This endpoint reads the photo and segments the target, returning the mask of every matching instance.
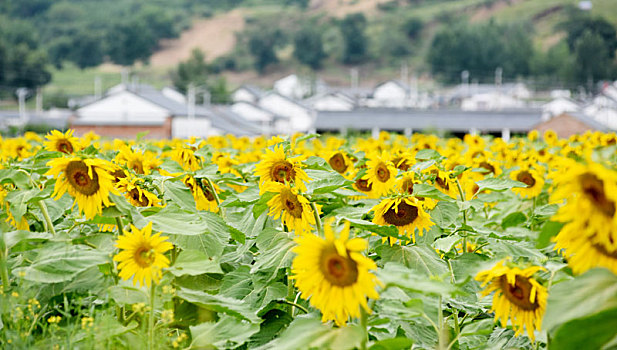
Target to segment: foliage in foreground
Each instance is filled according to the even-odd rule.
[[[70,132],[1,140],[0,276],[2,283],[0,310],[0,343],[3,348],[231,348],[292,349],[296,348],[369,349],[491,349],[514,348],[596,349],[614,347],[617,333],[617,274],[615,134],[588,133],[560,141],[553,132],[506,141],[467,135],[464,141],[417,134],[410,138],[382,133],[379,139],[302,136],[284,139],[218,137],[164,141],[105,141],[92,134],[77,139]]]

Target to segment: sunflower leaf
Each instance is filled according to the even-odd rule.
[[[212,311],[226,314],[231,316],[249,321],[253,323],[259,323],[261,319],[257,317],[255,311],[253,311],[245,301],[240,300],[218,295],[213,295],[200,291],[181,288],[181,289],[177,291],[177,297]]]
[[[480,187],[476,192],[478,193],[484,190],[500,191],[504,191],[516,187],[528,187],[525,183],[513,180],[506,178],[491,178],[475,182]]]

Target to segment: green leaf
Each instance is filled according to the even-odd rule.
[[[251,269],[251,273],[258,273],[256,272],[274,268],[271,278],[275,276],[278,269],[291,266],[291,262],[293,258],[292,248],[296,245],[292,238],[290,238],[289,233],[281,232],[271,228],[267,228],[257,238],[256,243],[259,249],[260,253],[255,259],[255,263]]]
[[[167,270],[175,276],[181,276],[186,275],[195,276],[207,273],[223,273],[218,262],[218,259],[210,258],[202,251],[192,249],[190,250],[183,250],[178,256],[173,266]]]
[[[243,299],[253,291],[253,283],[251,277],[251,267],[247,265],[243,265],[232,271],[225,274],[222,281],[219,294],[237,299]]]
[[[612,310],[617,310],[617,276],[607,269],[592,269],[581,275],[571,280],[553,285],[550,291],[546,312],[543,321],[543,328],[547,329],[550,333],[554,333],[558,328],[576,319],[585,318],[597,313]],[[585,328],[578,330],[581,332],[586,332],[590,330]]]
[[[384,244],[376,248],[377,253],[381,256],[384,262],[396,262],[427,276],[438,275],[444,274],[449,270],[444,260],[440,259],[435,250],[430,247],[424,246],[403,246],[397,245],[391,246]]]
[[[561,222],[550,221],[546,221],[541,230],[537,242],[536,247],[540,249],[547,247],[551,242],[551,238],[557,235],[565,224]]]
[[[248,344],[248,348],[251,349],[264,344],[272,340],[279,334],[292,322],[293,318],[288,313],[278,309],[272,309],[262,316],[264,320],[260,326],[260,331],[252,336]]]
[[[451,225],[455,222],[457,218],[459,213],[459,209],[456,203],[450,202],[440,201],[430,213],[431,218],[435,224],[443,228],[449,227]]]
[[[383,269],[378,270],[377,274],[379,278],[386,286],[395,286],[404,289],[425,294],[451,295],[459,292],[455,286],[437,278],[428,278],[423,274],[416,270],[411,269],[396,263],[386,263]]]
[[[342,187],[348,186],[352,184],[353,182],[345,178],[339,174],[333,172],[323,171],[327,175],[323,176],[315,176],[314,173],[316,172],[323,172],[318,170],[307,170],[311,175],[312,181],[308,183],[307,188],[308,193],[317,194],[329,193]]]
[[[110,297],[117,303],[122,305],[126,305],[140,303],[148,303],[149,299],[148,295],[140,288],[133,287],[120,285],[109,287],[108,292]]]
[[[19,230],[17,231],[13,231],[5,233],[3,238],[7,249],[10,249],[21,242],[28,241],[45,241],[50,239],[53,237],[50,233],[44,232],[34,232]]]
[[[394,226],[383,226],[375,224],[369,221],[359,219],[355,219],[347,217],[342,218],[350,222],[350,226],[363,229],[377,234],[383,237],[393,237],[405,241],[409,240],[408,236],[400,235],[398,229]]]
[[[91,249],[90,247],[79,245],[51,245],[39,251],[38,257],[28,266],[14,269],[13,272],[16,276],[21,273],[25,273],[23,278],[32,282],[47,283],[55,283],[69,281],[75,277],[80,272],[97,265],[104,264],[109,262],[109,257],[107,252]]]
[[[233,317],[246,320],[257,324],[260,320],[246,302],[244,301],[218,295],[212,295],[204,292],[181,288],[183,289],[178,290],[176,295],[180,298],[209,310],[216,312],[223,313]]]
[[[501,226],[503,229],[510,227],[518,226],[523,223],[527,221],[527,218],[523,213],[519,212],[514,212],[505,217],[502,221]]]
[[[585,349],[600,349],[607,343],[617,335],[617,307],[613,309],[595,313],[590,316],[573,320],[565,324],[555,332],[549,344],[552,349],[574,350]]]
[[[259,325],[227,316],[223,316],[216,323],[212,322],[203,323],[196,326],[191,326],[190,329],[192,339],[191,348],[208,348],[212,347],[229,349],[238,347],[248,341],[252,335],[258,332],[260,328]]]
[[[177,205],[181,208],[185,210],[192,211],[196,211],[196,206],[193,195],[189,189],[181,182],[167,181],[165,184],[164,198],[166,201],[170,201]]]
[[[335,350],[360,349],[364,330],[355,324],[348,324],[347,326],[339,328],[332,328],[323,324],[319,318],[314,315],[302,315],[297,317],[281,335],[280,337],[256,349],[265,350],[271,350],[310,349],[330,349]]]
[[[413,195],[417,197],[424,197],[429,198],[446,201],[454,201],[451,197],[446,195],[433,186],[426,184],[414,184],[413,189]]]
[[[416,159],[421,161],[430,160],[438,160],[442,158],[442,156],[436,151],[432,149],[422,149],[416,153]]]
[[[21,189],[26,189],[30,188],[30,180],[27,174],[17,169],[0,169],[0,184],[4,184],[11,183],[15,185]]]
[[[372,346],[370,346],[369,350],[403,350],[410,349],[413,344],[413,340],[408,338],[396,337],[397,338],[386,339],[379,341],[375,342]]]
[[[528,186],[524,183],[506,178],[491,178],[483,180],[476,182],[479,187],[476,193],[478,193],[484,190],[502,191],[510,189],[516,187],[526,187]]]

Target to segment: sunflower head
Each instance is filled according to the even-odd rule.
[[[376,214],[373,219],[373,223],[384,226],[392,225],[396,227],[401,235],[405,235],[411,238],[415,243],[415,230],[417,229],[420,236],[424,231],[429,229],[434,225],[429,216],[424,210],[418,199],[412,196],[402,196],[394,198],[385,198],[371,210]]]
[[[206,179],[196,178],[190,175],[186,175],[183,179],[183,183],[190,189],[192,194],[195,201],[197,210],[204,210],[214,212],[218,212],[219,208],[217,203],[215,194],[212,191],[209,184]],[[215,184],[215,189],[218,193],[219,190]]]
[[[345,174],[352,165],[352,163],[347,156],[343,151],[335,151],[330,153],[326,160],[327,160],[328,164],[332,167],[332,169],[341,174]]]
[[[269,182],[264,185],[264,192],[271,192],[275,194],[268,202],[269,212],[268,214],[276,219],[280,218],[287,227],[299,234],[311,231],[312,225],[316,225],[314,213],[309,201],[298,192],[296,188],[292,187],[288,184],[282,184],[275,182]],[[316,205],[318,212],[321,206]]]
[[[334,320],[338,325],[344,325],[350,317],[356,318],[360,316],[360,306],[370,313],[366,298],[378,299],[379,295],[375,290],[376,286],[381,284],[377,278],[368,270],[376,270],[375,262],[361,254],[369,246],[364,239],[356,238],[349,239],[349,225],[346,224],[339,237],[335,237],[330,221],[325,227],[325,239],[311,234],[303,235],[296,239],[297,246],[292,250],[297,254],[292,263],[292,277],[303,298],[309,299],[311,305],[322,311],[322,321]]]
[[[67,154],[71,154],[77,151],[81,148],[78,138],[73,136],[74,130],[68,129],[65,134],[57,130],[52,130],[45,138],[48,140],[44,142],[46,150],[50,151],[54,151],[61,152]]]
[[[301,167],[301,164],[297,157],[295,158],[288,157],[282,145],[276,145],[273,150],[267,149],[261,161],[256,166],[255,171],[255,175],[260,177],[260,188],[263,188],[263,184],[270,182],[275,182],[283,184],[288,183],[294,184],[300,190],[305,191],[306,189],[305,183],[310,179]]]
[[[536,170],[526,166],[518,170],[514,171],[509,176],[514,180],[524,183],[527,187],[518,187],[511,189],[516,193],[520,195],[525,198],[532,198],[538,196],[541,192],[544,185],[544,179],[540,173]]]
[[[397,174],[397,169],[392,162],[387,154],[385,153],[373,153],[369,155],[369,159],[366,164],[367,166],[366,174],[361,178],[368,181],[372,188],[376,196],[381,196],[387,193],[393,189],[393,185]]]
[[[57,158],[47,163],[52,168],[45,174],[56,176],[56,181],[53,195],[57,200],[67,191],[74,198],[80,209],[85,215],[87,219],[94,217],[97,213],[101,213],[104,206],[111,206],[112,204],[109,198],[109,193],[118,193],[113,184],[114,178],[111,174],[115,168],[107,160],[73,157],[71,158]]]
[[[122,192],[123,192],[128,201],[133,205],[137,207],[162,206],[161,201],[154,193],[150,192],[143,187],[143,179],[136,177],[125,177],[120,179],[116,186]]]
[[[152,221],[143,228],[139,229],[131,224],[131,232],[127,232],[123,235],[118,237],[116,247],[120,249],[120,252],[114,256],[113,260],[118,262],[119,276],[124,280],[133,279],[133,284],[145,285],[149,287],[153,281],[157,285],[162,277],[162,269],[169,267],[169,259],[163,254],[174,247],[167,241],[168,237],[161,236],[161,232],[152,235]]]
[[[528,337],[534,340],[534,330],[540,330],[543,316],[546,308],[547,296],[547,290],[531,276],[543,268],[538,266],[534,266],[523,269],[516,267],[511,267],[502,260],[489,270],[478,273],[476,280],[480,281],[485,288],[481,294],[485,296],[494,292],[491,311],[495,311],[495,320],[500,320],[504,328],[507,324],[509,318],[517,336],[522,335],[526,327]]]

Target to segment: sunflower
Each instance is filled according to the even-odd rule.
[[[292,277],[303,298],[309,300],[311,305],[321,311],[323,322],[334,320],[338,326],[344,325],[350,317],[356,318],[360,317],[360,307],[371,313],[365,298],[378,299],[379,295],[375,289],[381,283],[370,270],[377,270],[376,263],[360,253],[367,249],[368,244],[366,240],[359,238],[349,239],[349,225],[347,223],[337,239],[329,222],[324,228],[325,239],[312,234],[303,235],[295,239],[298,244],[292,251],[297,254],[292,263]]]
[[[170,153],[171,159],[179,163],[182,168],[187,171],[196,171],[201,168],[201,164],[202,162],[201,158],[195,155],[195,151],[191,148],[180,145],[173,149]]]
[[[334,170],[340,174],[345,174],[353,165],[353,164],[347,155],[342,151],[337,150],[329,153],[326,157],[326,160],[333,170]]]
[[[547,144],[550,146],[555,146],[559,138],[556,132],[550,129],[548,130],[546,130],[543,134],[543,138],[546,144]]]
[[[53,195],[57,201],[67,191],[71,196],[75,198],[75,203],[78,204],[80,211],[84,213],[87,219],[92,219],[97,213],[101,214],[103,206],[111,206],[112,204],[109,198],[110,193],[119,194],[113,185],[114,177],[110,174],[114,169],[113,165],[107,161],[99,159],[94,159],[75,157],[69,158],[58,158],[51,160],[46,164],[52,168],[44,175],[51,175],[56,177],[56,181]]]
[[[529,338],[535,341],[534,330],[540,330],[543,316],[545,311],[548,293],[546,289],[531,276],[543,268],[538,266],[534,266],[523,269],[507,266],[502,259],[491,270],[479,272],[475,279],[482,282],[482,287],[486,287],[482,292],[482,297],[494,292],[491,311],[495,312],[495,321],[500,320],[503,327],[507,325],[509,319],[515,331],[516,336],[522,335],[525,327]]]
[[[190,175],[186,175],[183,179],[183,183],[190,189],[192,194],[195,201],[197,210],[204,210],[213,212],[217,213],[219,209],[217,203],[216,198],[209,185],[205,179],[197,179]]]
[[[10,210],[10,206],[9,202],[5,200],[5,199],[8,194],[8,192],[4,185],[0,184],[0,209],[4,208],[5,212],[7,216],[5,222],[19,230],[25,230],[29,231],[29,224],[25,216],[22,216],[18,223],[14,216]]]
[[[261,161],[255,166],[255,175],[260,177],[260,188],[263,189],[263,185],[268,182],[287,183],[294,184],[300,191],[306,191],[306,187],[304,183],[310,180],[306,173],[301,167],[300,161],[296,158],[288,158],[282,145],[276,145],[273,150],[267,149]]]
[[[414,185],[422,183],[416,180],[415,179],[415,173],[411,172],[403,173],[403,176],[396,181],[396,188],[400,194],[413,195],[414,193]],[[418,200],[418,201],[422,203],[424,208],[429,209],[433,209],[437,205],[437,201],[431,198],[425,197],[415,196]]]
[[[151,171],[157,168],[161,163],[152,152],[140,152],[134,151],[128,146],[122,146],[115,160],[119,164],[124,165],[138,174],[149,175]]]
[[[512,188],[512,191],[516,193],[525,198],[534,198],[540,194],[544,185],[544,179],[537,170],[536,170],[526,166],[518,170],[513,171],[510,175],[511,179],[524,183],[527,187],[518,187]]]
[[[551,200],[555,202],[562,202],[565,198],[566,202],[552,219],[566,223],[555,239],[556,243],[555,249],[559,249],[567,258],[569,264],[575,273],[581,273],[593,267],[606,267],[617,273],[617,217],[616,213],[617,193],[617,172],[610,170],[599,164],[595,163],[584,165],[572,161],[555,181]]]
[[[379,197],[386,194],[392,190],[396,175],[397,175],[397,169],[389,158],[387,153],[383,152],[382,154],[374,153],[369,156],[369,159],[366,164],[367,168],[366,174],[361,178],[368,180],[368,184],[370,184],[375,195]]]
[[[47,141],[44,142],[46,150],[53,152],[54,151],[61,152],[67,154],[71,154],[77,151],[81,148],[79,143],[79,139],[73,136],[74,130],[68,129],[65,134],[60,131],[56,130],[52,130],[46,137]]]
[[[134,177],[124,177],[119,180],[116,186],[121,192],[123,192],[128,201],[133,205],[137,207],[162,206],[161,201],[154,193],[150,192],[143,188],[141,184],[144,180],[140,178]]]
[[[161,232],[152,235],[152,222],[150,222],[141,230],[131,224],[131,228],[132,232],[127,232],[123,235],[118,237],[116,245],[121,251],[113,257],[114,261],[118,262],[119,277],[125,280],[133,279],[133,285],[139,284],[150,287],[152,281],[157,285],[162,277],[162,269],[169,267],[169,262],[168,258],[164,256],[165,252],[173,248],[172,243],[166,241],[169,237],[161,236]]]
[[[267,204],[270,209],[268,215],[276,219],[281,218],[283,222],[290,230],[294,230],[298,234],[311,231],[311,226],[315,224],[315,217],[309,201],[294,188],[289,186],[289,184],[282,184],[275,182],[269,182],[264,185],[264,192],[272,192],[277,194],[269,200]]]
[[[434,184],[437,189],[443,193],[453,198],[456,198],[458,194],[458,189],[455,180],[451,179],[448,172],[443,171],[433,165],[425,170],[425,171],[434,176]]]
[[[405,235],[411,238],[415,244],[415,229],[417,228],[420,236],[434,224],[431,220],[429,215],[425,212],[420,202],[415,197],[409,196],[404,197],[390,198],[383,199],[380,203],[371,209],[375,214],[372,222],[376,224],[384,226],[393,225],[398,229],[400,235]]]

